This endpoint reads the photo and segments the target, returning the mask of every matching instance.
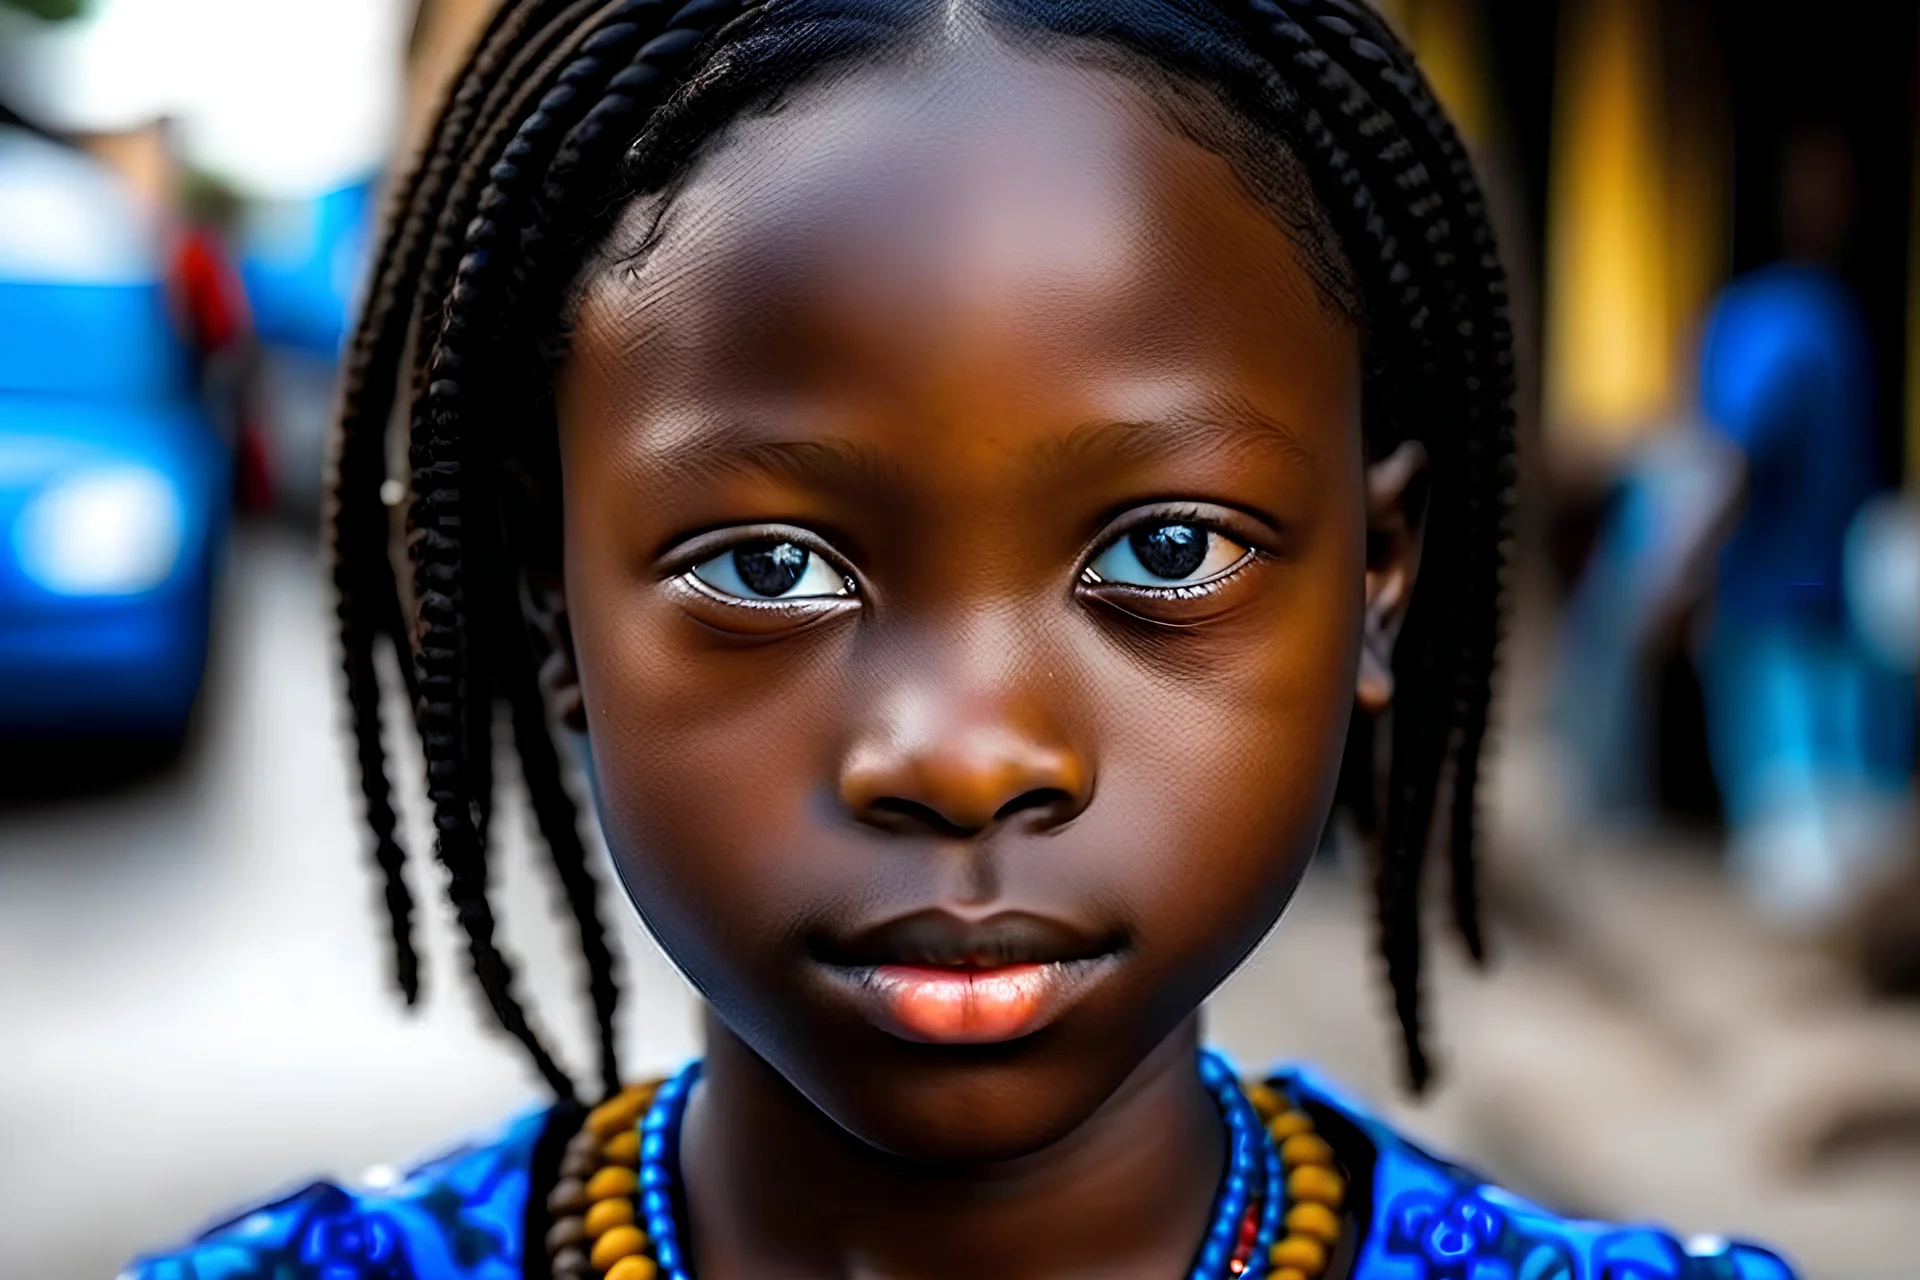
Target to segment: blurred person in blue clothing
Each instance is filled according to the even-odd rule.
[[[1710,753],[1730,829],[1732,866],[1755,902],[1782,920],[1815,924],[1837,913],[1897,842],[1911,751],[1911,681],[1878,663],[1849,624],[1845,554],[1850,527],[1879,486],[1868,333],[1854,298],[1826,267],[1846,230],[1850,187],[1842,144],[1829,133],[1809,131],[1788,146],[1783,224],[1793,259],[1752,272],[1724,289],[1704,331],[1699,368],[1700,424],[1655,439],[1634,461],[1571,613],[1562,707],[1570,729],[1587,709],[1595,714],[1574,736],[1587,751],[1595,807],[1645,808],[1644,730],[1638,684],[1645,646],[1698,602],[1707,604],[1698,655]]]
[[[1790,263],[1756,273],[1729,287],[1714,312],[1703,349],[1701,393],[1707,428],[1735,447],[1739,465],[1741,513],[1719,554],[1713,613],[1700,658],[1714,766],[1731,825],[1735,866],[1760,904],[1788,917],[1828,915],[1892,848],[1893,801],[1905,788],[1910,744],[1898,730],[1912,723],[1912,692],[1876,661],[1848,624],[1844,555],[1850,526],[1877,488],[1866,335],[1853,301],[1837,281],[1817,267]]]

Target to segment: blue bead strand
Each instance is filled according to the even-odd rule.
[[[1267,1135],[1267,1127],[1236,1081],[1230,1079],[1215,1098],[1239,1134],[1244,1134],[1256,1172],[1251,1178],[1260,1201],[1260,1215],[1254,1224],[1254,1241],[1238,1278],[1256,1280],[1267,1273],[1267,1252],[1281,1237],[1281,1222],[1286,1212],[1286,1183],[1279,1148]],[[1226,1264],[1230,1267],[1241,1224],[1245,1221],[1243,1208],[1241,1217],[1236,1217],[1229,1239]],[[1231,1274],[1231,1269],[1218,1274]]]
[[[1278,1143],[1269,1140],[1264,1142],[1265,1194],[1253,1257],[1250,1261],[1246,1275],[1256,1279],[1267,1274],[1269,1252],[1282,1234],[1285,1210],[1285,1177]]]
[[[1242,1093],[1237,1077],[1225,1060],[1211,1050],[1203,1050],[1198,1061],[1202,1082],[1212,1096],[1229,1131],[1229,1167],[1216,1198],[1214,1213],[1188,1280],[1224,1280],[1231,1276],[1230,1265],[1238,1240],[1239,1230],[1257,1188],[1264,1192],[1264,1201],[1271,1203],[1279,1192],[1270,1183],[1267,1155],[1273,1150],[1257,1114]],[[1256,1240],[1256,1253],[1247,1266],[1249,1274],[1264,1263],[1265,1255]]]
[[[661,1085],[640,1127],[640,1175],[641,1208],[652,1250],[663,1280],[691,1280],[678,1237],[673,1204],[679,1181],[679,1156],[680,1134],[688,1098],[700,1075],[703,1063],[697,1058],[678,1074]]]
[[[1230,1268],[1241,1225],[1255,1196],[1262,1201],[1254,1250],[1238,1280],[1266,1274],[1267,1253],[1278,1236],[1283,1210],[1284,1184],[1278,1152],[1228,1064],[1215,1052],[1202,1050],[1198,1063],[1203,1084],[1216,1104],[1228,1131],[1229,1161],[1199,1253],[1188,1280],[1235,1280]],[[697,1059],[661,1086],[640,1125],[640,1209],[662,1280],[691,1280],[679,1239],[674,1204],[679,1185],[679,1145],[686,1104],[703,1066]]]

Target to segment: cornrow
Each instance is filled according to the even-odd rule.
[[[557,564],[560,540],[552,381],[564,348],[569,291],[634,197],[667,194],[729,120],[764,109],[832,65],[903,50],[938,24],[940,6],[917,0],[699,0],[671,14],[659,0],[520,0],[505,7],[471,58],[395,211],[351,357],[339,439],[334,516],[335,571],[363,788],[400,957],[412,952],[379,731],[376,643],[389,636],[412,660],[414,719],[423,743],[440,860],[488,1003],[558,1093],[572,1090],[515,996],[486,892],[495,702],[504,701],[538,827],[579,929],[607,1089],[616,1082],[614,962],[596,909],[597,892],[536,677],[541,654],[526,621],[527,572]],[[1380,844],[1375,888],[1380,948],[1414,1088],[1431,1076],[1422,1027],[1422,882],[1444,789],[1453,918],[1471,956],[1484,954],[1475,887],[1476,798],[1501,613],[1503,550],[1512,498],[1512,353],[1503,279],[1471,161],[1406,50],[1361,0],[974,0],[990,23],[1068,57],[1117,50],[1153,92],[1211,95],[1270,146],[1229,131],[1214,139],[1297,238],[1331,300],[1361,323],[1365,344],[1365,431],[1375,456],[1416,437],[1430,454],[1423,564],[1394,659],[1397,696],[1382,737],[1357,717],[1342,768],[1340,795]],[[409,404],[411,627],[388,549],[388,516],[381,500],[388,420],[403,390]],[[1383,793],[1374,744],[1388,746]]]

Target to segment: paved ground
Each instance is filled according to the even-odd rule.
[[[326,610],[313,551],[291,536],[254,529],[236,547],[220,669],[202,739],[178,771],[116,794],[0,812],[0,1278],[89,1280],[241,1199],[323,1169],[349,1173],[416,1153],[535,1099],[514,1052],[489,1034],[459,979],[448,920],[432,909],[427,1006],[409,1017],[386,997],[372,881],[360,865],[332,691]],[[1502,849],[1492,897],[1504,963],[1485,981],[1467,978],[1445,950],[1434,989],[1450,1082],[1420,1108],[1395,1102],[1391,1042],[1374,985],[1362,896],[1338,871],[1317,875],[1272,941],[1214,1002],[1213,1035],[1244,1062],[1308,1055],[1423,1134],[1532,1192],[1582,1211],[1762,1234],[1796,1250],[1815,1280],[1909,1280],[1920,1273],[1920,1014],[1864,1007],[1824,957],[1771,940],[1731,902],[1698,855],[1568,836],[1555,828],[1550,754],[1522,732],[1509,735],[1494,806]],[[636,1067],[669,1065],[695,1049],[692,997],[637,929],[626,927],[629,1057]],[[543,1008],[567,1003],[574,987],[549,889],[518,854],[525,839],[507,823],[506,928]],[[558,1029],[579,1058],[581,1040],[570,1021]]]

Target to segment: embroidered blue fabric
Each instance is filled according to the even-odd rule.
[[[1563,1218],[1415,1146],[1308,1067],[1291,1067],[1275,1076],[1298,1101],[1324,1106],[1356,1126],[1375,1148],[1370,1223],[1355,1260],[1353,1280],[1795,1280],[1795,1272],[1776,1254],[1755,1244],[1702,1236],[1684,1241],[1653,1225],[1624,1226]]]
[[[498,1133],[413,1169],[388,1188],[356,1191],[321,1181],[213,1227],[183,1250],[138,1260],[120,1280],[518,1280],[522,1276],[531,1160],[546,1114],[538,1110],[515,1119]],[[1370,1216],[1353,1264],[1352,1280],[1795,1280],[1795,1273],[1777,1254],[1755,1245],[1716,1238],[1679,1239],[1657,1227],[1613,1225],[1562,1218],[1410,1143],[1311,1069],[1290,1066],[1273,1077],[1303,1103],[1318,1105],[1347,1120],[1373,1147],[1372,1194],[1354,1199]]]
[[[149,1257],[132,1264],[120,1280],[521,1280],[533,1151],[548,1113],[541,1109],[518,1116],[497,1132],[417,1166],[386,1188],[351,1190],[330,1182],[317,1182],[213,1226],[182,1251]]]

